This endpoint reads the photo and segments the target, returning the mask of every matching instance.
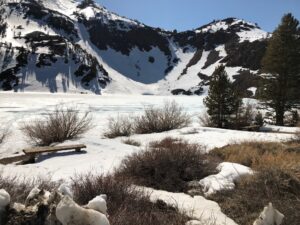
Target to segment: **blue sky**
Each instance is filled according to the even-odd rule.
[[[136,19],[150,26],[159,27],[170,30],[176,29],[180,31],[196,28],[210,22],[215,19],[221,19],[229,17],[235,17],[244,19],[248,21],[258,23],[260,27],[269,32],[273,31],[280,21],[283,14],[290,12],[300,21],[300,0],[207,0],[209,1],[203,0],[96,0],[97,2],[114,12],[132,19]]]

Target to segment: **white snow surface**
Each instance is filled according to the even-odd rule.
[[[257,220],[252,224],[255,225],[281,225],[284,217],[284,215],[278,211],[278,210],[273,207],[272,203],[269,203],[264,209],[261,213]]]
[[[6,206],[8,206],[10,203],[11,198],[9,194],[6,190],[2,189],[0,189],[0,212],[4,210]]]
[[[67,183],[63,183],[59,186],[58,191],[58,192],[62,194],[64,196],[68,196],[72,198],[73,198],[73,193],[71,189]]]
[[[185,140],[205,146],[207,152],[215,147],[221,147],[231,143],[246,141],[283,141],[292,138],[292,134],[265,133],[227,130],[214,128],[201,127],[198,122],[198,115],[205,111],[202,101],[204,96],[152,96],[130,95],[103,95],[103,96],[80,94],[57,94],[35,93],[0,93],[0,122],[3,126],[7,125],[10,129],[10,135],[0,147],[0,158],[18,155],[22,155],[22,149],[31,147],[31,143],[25,138],[19,128],[26,121],[31,121],[42,116],[46,112],[53,110],[55,105],[65,103],[65,104],[78,107],[81,114],[88,110],[92,112],[94,126],[91,130],[77,139],[64,142],[61,145],[82,143],[86,145],[87,149],[81,153],[71,152],[73,151],[48,154],[43,154],[39,156],[35,164],[19,165],[0,165],[0,170],[4,176],[16,176],[32,178],[35,177],[48,177],[54,180],[58,180],[62,179],[67,180],[76,173],[108,173],[114,170],[127,155],[140,151],[150,142],[160,140],[166,137],[181,138]],[[171,101],[174,100],[180,105],[182,105],[185,110],[193,119],[193,123],[188,127],[161,133],[157,133],[140,135],[132,135],[131,139],[138,141],[142,144],[141,148],[124,144],[123,141],[128,138],[121,137],[113,139],[104,138],[103,135],[106,131],[107,127],[107,120],[109,116],[116,117],[119,115],[137,115],[141,113],[146,106],[154,105],[158,106],[167,100]]]
[[[92,209],[86,209],[82,207],[77,204],[68,196],[64,196],[60,202],[57,206],[56,211],[56,216],[59,221],[64,225],[81,225],[85,224],[94,225],[109,225],[109,222],[105,215]]]
[[[101,195],[97,196],[93,199],[88,202],[87,207],[87,208],[95,210],[106,215],[107,213],[107,204],[106,199],[107,201],[107,196],[105,195]]]
[[[204,178],[199,182],[203,189],[204,194],[207,196],[222,190],[230,190],[235,188],[235,186],[234,182],[238,180],[241,176],[248,175],[252,175],[253,173],[252,169],[248,167],[235,163],[223,162],[218,165],[217,169],[219,172],[218,174],[207,176],[209,177]]]
[[[229,225],[237,225],[233,220],[229,218],[224,214],[222,213],[221,209],[217,203],[213,201],[208,200],[201,196],[196,196],[192,197],[189,195],[182,193],[173,193],[165,191],[157,190],[150,188],[141,188],[146,194],[150,195],[151,201],[156,202],[157,200],[161,200],[173,207],[177,207],[180,212],[184,213],[190,217],[194,220],[192,224],[196,224],[195,221],[200,221],[200,224]]]

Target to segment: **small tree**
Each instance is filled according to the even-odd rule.
[[[261,112],[257,112],[257,114],[255,116],[255,125],[262,126],[263,126],[264,122],[264,120],[263,116]]]
[[[225,66],[221,65],[222,66],[217,67],[212,75],[210,83],[210,87],[208,92],[208,96],[204,99],[204,103],[207,108],[207,111],[210,116],[212,121],[215,126],[220,128],[224,128],[229,121],[238,114],[239,109],[242,105],[242,101],[238,94],[233,87],[232,83],[229,79],[227,74],[225,70]]]
[[[263,77],[262,87],[260,89],[260,97],[266,105],[275,111],[276,125],[284,125],[284,116],[285,112],[300,104],[300,93],[299,89],[300,79],[300,40],[299,35],[300,31],[299,26],[299,21],[294,18],[291,14],[287,14],[282,19],[281,23],[274,32],[272,37],[268,45],[267,50],[262,62],[263,70],[268,74]]]

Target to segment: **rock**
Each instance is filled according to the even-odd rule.
[[[261,213],[259,217],[257,218],[253,224],[254,225],[281,225],[284,217],[285,216],[273,207],[272,203],[269,203],[269,205],[263,208],[265,209],[261,212]]]

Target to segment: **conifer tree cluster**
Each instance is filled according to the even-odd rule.
[[[299,107],[300,103],[300,34],[299,21],[292,16],[292,14],[287,14],[282,19],[281,23],[274,32],[269,42],[266,53],[262,61],[263,71],[267,74],[263,76],[263,81],[259,91],[259,96],[260,98],[266,106],[274,110],[276,125],[284,125],[284,117],[285,113],[293,108]]]
[[[222,128],[228,127],[232,120],[232,118],[236,116],[241,105],[242,105],[242,101],[238,94],[235,90],[232,83],[229,78],[225,70],[225,65],[221,65],[217,67],[212,75],[210,82],[210,88],[208,92],[208,96],[204,99],[204,103],[208,110],[207,111],[211,119],[213,124],[217,127]]]
[[[292,124],[296,124],[298,120],[298,113],[297,111],[300,107],[300,30],[299,21],[290,14],[283,15],[281,22],[272,35],[269,41],[265,55],[262,61],[263,72],[261,84],[257,91],[257,94],[262,103],[267,106],[267,109],[275,111],[275,121],[276,125],[283,126],[285,121],[285,113],[289,111],[292,112],[293,118]],[[248,110],[242,105],[241,94],[236,91],[225,70],[225,66],[222,65],[217,67],[211,77],[208,96],[203,100],[212,123],[215,127],[224,128],[233,127],[238,128],[249,125],[255,120],[255,124],[262,126],[263,122],[262,114],[258,114],[254,116],[252,110]]]

